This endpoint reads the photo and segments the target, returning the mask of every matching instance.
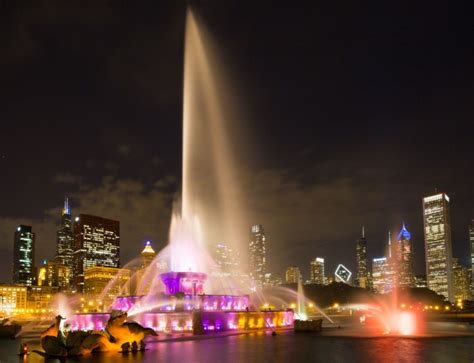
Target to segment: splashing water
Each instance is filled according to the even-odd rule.
[[[301,279],[298,279],[297,292],[297,306],[296,315],[299,320],[307,320],[308,318],[307,313],[306,315],[305,299],[302,282]]]

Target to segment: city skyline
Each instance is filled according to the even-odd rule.
[[[70,242],[75,243],[72,233],[72,216],[69,198],[64,198],[64,205],[61,211],[61,228],[57,231],[56,250],[55,254],[41,258],[45,261],[55,261],[69,266],[71,273],[71,280],[73,277],[72,272],[75,270],[72,253],[66,246],[65,239],[71,238]],[[397,237],[395,243],[397,244],[393,246],[392,231],[389,231],[388,245],[383,250],[387,257],[391,258],[393,253],[401,254],[404,247],[399,244],[408,238],[409,243],[408,248],[409,258],[408,262],[411,275],[408,279],[412,279],[412,283],[404,283],[408,286],[414,284],[415,275],[421,275],[425,274],[426,264],[424,265],[421,273],[421,265],[417,273],[413,265],[414,256],[413,246],[411,240],[411,233],[406,229],[404,221],[399,231],[394,233]],[[356,240],[353,261],[350,259],[342,262],[349,266],[355,266],[350,270],[355,272],[352,278],[352,285],[359,286],[358,278],[359,268],[358,269],[360,255],[367,260],[365,268],[370,275],[370,265],[372,260],[381,260],[381,257],[375,257],[369,260],[367,250],[367,240],[365,236],[365,227],[362,225],[362,236]],[[308,257],[308,263],[309,267],[306,266],[292,265],[301,270],[301,279],[306,281],[311,281],[312,271],[312,263],[321,257]],[[265,274],[268,273],[284,275],[287,264],[281,266],[274,271],[269,271],[267,267],[268,262],[265,256],[263,264],[265,271],[262,275],[260,280],[265,282]],[[230,249],[224,244],[216,244],[217,250],[213,253],[216,257],[216,261],[221,259],[222,251],[218,251],[223,248]],[[251,236],[258,235],[263,231],[263,225],[255,225],[251,227]],[[237,260],[233,256],[235,266],[233,271],[238,271],[242,263],[240,254],[237,250]],[[467,227],[469,252],[472,245],[472,224]],[[67,264],[69,258],[65,258],[61,251],[67,251],[71,256],[71,261],[72,267]],[[330,256],[326,258],[336,266],[342,261],[335,260]],[[466,260],[466,256],[450,256],[458,261]],[[137,256],[136,255],[131,258],[123,261],[119,259],[116,265],[126,263]],[[266,255],[265,242],[265,234],[263,234],[263,255]],[[467,267],[472,270],[472,265],[461,262],[461,266]],[[404,275],[403,268],[397,272],[402,274],[401,279],[407,279]],[[18,231],[18,228],[25,227],[23,224],[15,228],[15,237]],[[79,220],[79,213],[73,222],[77,223]],[[85,216],[107,220],[107,218],[91,216]],[[333,271],[328,271],[328,276],[334,276]],[[424,252],[418,250],[418,253],[426,257]],[[146,240],[146,246],[150,246],[150,241]],[[252,275],[252,269],[249,264],[248,269]],[[471,252],[467,257],[470,262]],[[250,247],[252,244],[252,236],[250,239]],[[211,252],[212,246],[208,246]],[[249,259],[252,252],[249,251]],[[33,256],[34,260],[38,257]],[[324,265],[324,258],[322,258],[323,262]],[[9,280],[7,278],[4,282]]]
[[[212,34],[229,70],[229,82],[238,94],[230,104],[244,113],[230,127],[232,149],[238,150],[236,178],[242,185],[245,214],[236,229],[243,231],[257,222],[265,226],[270,247],[268,251],[268,270],[283,273],[286,265],[299,265],[304,276],[308,276],[310,258],[325,257],[326,271],[333,271],[339,262],[356,272],[352,243],[359,237],[361,225],[366,227],[368,261],[384,253],[387,230],[397,233],[404,221],[414,240],[416,274],[424,272],[423,225],[421,199],[438,189],[451,197],[453,254],[464,265],[470,261],[467,228],[473,217],[472,113],[469,95],[473,77],[468,21],[444,22],[445,11],[435,8],[429,18],[423,15],[403,16],[405,27],[398,32],[401,13],[425,14],[420,4],[401,12],[381,3],[378,17],[354,5],[342,11],[334,3],[303,5],[295,10],[229,1],[222,5],[214,1],[194,5]],[[166,245],[171,211],[181,184],[181,141],[184,17],[186,4],[178,2],[166,9],[155,3],[127,9],[104,6],[97,10],[97,18],[78,8],[73,11],[51,4],[28,11],[19,3],[6,10],[5,47],[0,69],[4,85],[1,98],[0,171],[3,177],[0,192],[0,252],[12,256],[12,233],[20,223],[35,227],[38,261],[54,254],[62,200],[68,195],[76,213],[99,215],[121,221],[122,258],[129,261],[145,240],[152,240],[158,249]],[[9,266],[0,268],[1,275],[10,276]],[[329,14],[340,20],[336,29]],[[208,244],[227,240],[222,232],[219,239]],[[246,239],[237,246],[246,251]],[[66,24],[78,27],[73,32]]]

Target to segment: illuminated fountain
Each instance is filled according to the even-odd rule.
[[[233,172],[231,154],[223,123],[224,117],[222,102],[222,82],[217,81],[216,74],[219,68],[212,61],[207,38],[190,10],[188,10],[186,28],[183,114],[183,151],[181,207],[173,214],[170,227],[169,243],[155,258],[142,274],[137,296],[125,296],[116,298],[109,310],[128,311],[128,316],[142,325],[158,331],[171,332],[189,331],[198,334],[215,331],[240,330],[293,326],[293,311],[289,309],[266,311],[253,311],[249,296],[250,286],[244,287],[232,283],[230,279],[215,277],[217,266],[208,253],[204,243],[217,234],[222,235],[223,231],[216,232],[216,226],[221,226],[231,244],[239,240],[237,230],[239,218],[239,200]],[[77,314],[68,322],[73,330],[104,329],[110,316],[108,312]],[[111,286],[117,281],[112,281],[107,287]]]

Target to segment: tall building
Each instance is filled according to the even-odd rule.
[[[311,283],[323,285],[325,284],[325,274],[324,263],[324,259],[319,257],[316,257],[315,259],[310,262],[310,279]]]
[[[286,271],[285,277],[286,283],[298,283],[301,279],[301,274],[299,268],[296,266],[289,266]]]
[[[451,234],[449,206],[449,198],[445,193],[441,193],[423,198],[424,231],[427,281],[428,288],[443,296],[447,299],[452,302],[454,297],[453,292],[452,267],[452,257]]]
[[[367,256],[367,241],[365,235],[365,230],[362,226],[362,236],[357,240],[356,247],[357,269],[357,273],[356,286],[363,288],[368,288],[368,279]]]
[[[410,232],[406,228],[404,223],[397,237],[396,254],[392,258],[395,265],[394,267],[396,272],[396,285],[400,287],[414,287],[413,259],[413,249],[411,240],[411,236]]]
[[[239,265],[239,259],[238,261],[239,256],[238,252],[230,247],[223,243],[217,244],[213,255],[215,261],[219,267],[219,274],[223,276],[234,276],[238,273]]]
[[[18,284],[24,284],[31,286],[35,278],[35,273],[34,269],[35,263],[35,235],[32,231],[32,226],[20,225],[15,232],[14,237],[13,262],[13,283]]]
[[[382,294],[390,292],[392,287],[390,272],[389,262],[386,256],[379,258],[374,258],[372,262],[372,279],[373,289],[377,292]]]
[[[457,257],[452,259],[453,283],[453,293],[455,301],[462,300],[460,301],[469,300],[470,296],[470,289],[469,273],[469,269],[459,264]]]
[[[268,286],[278,286],[282,284],[283,283],[282,279],[281,274],[277,273],[266,273],[265,276],[265,285]]]
[[[71,211],[67,197],[64,202],[64,206],[62,211],[61,224],[61,228],[57,232],[56,255],[55,260],[60,263],[67,266],[72,273],[73,271],[73,253],[74,241],[72,228]]]
[[[471,266],[471,282],[470,289],[471,297],[473,297],[474,299],[474,219],[472,219],[471,224],[469,228],[469,234],[470,250],[471,260],[470,258]]]
[[[43,286],[58,287],[60,291],[64,291],[69,289],[71,280],[70,275],[70,268],[64,264],[61,263],[56,260],[50,260],[48,261],[44,260],[42,266],[38,268],[38,272],[37,283],[38,286]]]
[[[147,241],[144,248],[140,254],[141,262],[139,266],[134,275],[135,279],[132,281],[132,285],[130,289],[134,294],[145,295],[149,292],[151,285],[152,281],[145,281],[144,279],[147,269],[152,263],[156,257],[156,253],[152,247],[150,241]],[[158,261],[156,261],[156,269],[153,269],[153,274],[156,275],[160,272],[159,270]]]
[[[89,268],[97,266],[120,268],[120,222],[100,217],[84,214],[80,214],[74,221],[74,251],[73,255],[74,265],[73,281],[76,289],[82,293],[84,285],[84,271]]]
[[[152,262],[156,256],[156,253],[152,247],[150,241],[145,242],[145,246],[140,255],[141,257],[141,268],[147,268]]]
[[[351,283],[352,272],[345,266],[342,264],[338,264],[338,265],[334,273],[334,281],[337,282],[342,282],[346,284],[350,285]]]
[[[262,225],[258,224],[251,227],[250,241],[249,246],[249,270],[251,279],[255,281],[259,286],[263,286],[265,281],[266,265],[266,242],[264,230]]]

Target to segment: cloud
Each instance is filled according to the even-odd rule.
[[[159,250],[168,240],[168,229],[170,220],[172,203],[174,192],[169,192],[159,188],[147,186],[143,183],[133,180],[118,180],[111,176],[105,176],[98,186],[82,185],[79,190],[71,195],[72,215],[83,213],[96,215],[121,221],[121,251],[122,261],[126,262],[140,253],[146,240],[152,240]],[[46,210],[41,219],[28,219],[0,217],[0,243],[6,248],[9,263],[3,264],[0,268],[0,276],[11,276],[11,260],[13,245],[13,236],[17,225],[24,224],[33,226],[33,230],[36,234],[36,256],[37,260],[53,258],[55,253],[56,238],[55,233],[59,226],[61,212],[60,208]]]
[[[58,184],[80,184],[82,180],[83,179],[79,176],[74,174],[68,173],[58,173],[54,175],[52,179],[53,183]]]

